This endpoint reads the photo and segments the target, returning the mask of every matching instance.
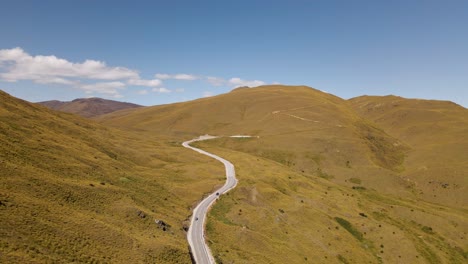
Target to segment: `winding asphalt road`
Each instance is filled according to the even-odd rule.
[[[220,157],[200,149],[188,145],[193,142],[217,138],[217,137],[205,135],[207,136],[200,136],[199,138],[183,142],[183,146],[190,149],[213,158],[223,163],[226,170],[226,183],[220,188],[200,202],[193,211],[193,213],[189,229],[187,234],[187,238],[194,258],[197,264],[207,264],[216,263],[208,246],[205,242],[204,235],[204,229],[207,213],[210,208],[219,196],[234,188],[237,184],[237,180],[235,176],[235,172],[234,165],[230,162]],[[232,136],[235,137],[250,137],[248,136]]]

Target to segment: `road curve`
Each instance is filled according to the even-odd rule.
[[[234,188],[237,184],[237,180],[235,176],[235,172],[234,165],[230,162],[220,157],[200,149],[188,145],[193,142],[217,138],[219,137],[205,135],[198,138],[183,142],[182,145],[187,148],[191,149],[195,151],[213,158],[223,163],[226,171],[226,183],[222,187],[211,194],[200,202],[193,211],[189,229],[187,234],[187,238],[194,258],[197,264],[214,264],[215,262],[214,258],[208,246],[205,242],[204,235],[204,228],[208,210],[218,197],[218,196],[223,194]],[[249,137],[247,136],[240,136],[243,137]],[[238,136],[232,136],[235,137],[240,137]]]

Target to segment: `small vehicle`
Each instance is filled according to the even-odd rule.
[[[195,220],[198,221],[198,217],[196,217]]]
[[[219,192],[217,192],[216,195],[219,196]]]

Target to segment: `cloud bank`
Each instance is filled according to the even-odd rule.
[[[116,67],[108,66],[104,61],[92,60],[88,59],[82,62],[73,62],[51,55],[47,56],[41,55],[34,56],[27,53],[21,48],[17,47],[12,49],[0,49],[0,80],[8,82],[15,82],[27,80],[40,84],[52,84],[68,86],[81,90],[90,96],[98,94],[116,98],[124,97],[120,93],[129,86],[144,87],[146,89],[135,90],[135,94],[145,95],[150,92],[159,93],[172,93],[170,89],[163,87],[163,80],[188,81],[200,81],[215,87],[230,87],[234,88],[242,86],[254,87],[267,84],[263,81],[257,80],[245,80],[238,77],[227,79],[214,76],[206,76],[183,73],[172,74],[162,73],[158,73],[154,75],[154,79],[142,79],[136,70],[123,67]],[[176,94],[186,91],[180,88],[175,90]],[[212,96],[213,92],[205,92],[203,96]]]
[[[243,86],[254,87],[263,85],[267,84],[265,82],[258,80],[245,80],[235,77],[237,78],[233,78],[229,79],[228,83],[235,87],[239,87]]]
[[[156,75],[155,73],[155,78],[156,78],[164,80],[170,79],[179,80],[186,80],[188,81],[195,80],[199,79],[199,77],[195,75],[189,74],[176,74],[170,75],[172,74],[157,73]]]
[[[0,79],[9,82],[15,82],[23,80],[29,80],[41,84],[56,84],[73,86],[84,91],[88,94],[98,93],[108,95],[117,98],[122,97],[119,91],[123,89],[128,85],[135,86],[156,87],[162,84],[161,80],[155,79],[149,80],[141,79],[137,71],[123,67],[113,67],[107,66],[105,62],[93,60],[86,60],[81,63],[74,63],[55,56],[43,56],[41,55],[33,56],[27,53],[22,49],[18,47],[11,49],[4,49],[0,50]]]
[[[207,82],[213,86],[229,86],[234,88],[243,86],[254,87],[264,85],[267,83],[259,80],[246,80],[236,77],[228,79],[212,76],[200,76],[189,74],[180,73],[178,74],[173,74],[159,73],[155,74],[155,78],[163,80],[183,80],[188,81],[201,80]]]

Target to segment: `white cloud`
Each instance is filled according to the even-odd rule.
[[[159,73],[155,74],[155,78],[156,78],[164,80],[172,78],[170,77],[172,76],[168,74],[164,74]]]
[[[258,80],[244,80],[240,78],[235,77],[228,80],[227,80],[223,78],[211,76],[207,76],[203,79],[212,85],[216,87],[221,86],[227,86],[238,87],[245,86],[254,87],[264,85],[266,84],[266,82]]]
[[[213,92],[209,91],[204,91],[203,93],[203,97],[210,97],[214,95]]]
[[[20,80],[31,80],[43,83],[49,83],[55,78],[79,78],[105,80],[114,80],[130,78],[139,78],[138,72],[122,67],[108,67],[104,62],[92,60],[86,60],[82,63],[73,63],[55,56],[43,56],[39,55],[35,56],[30,55],[20,48],[6,49],[0,50],[0,63],[7,71],[0,74],[0,78],[9,81],[14,82]],[[66,84],[63,81],[59,83]]]
[[[215,87],[222,86],[228,86],[235,87],[246,86],[253,87],[267,84],[259,80],[246,80],[239,78],[226,79],[213,76],[201,76],[190,74],[181,73],[177,74],[167,74],[161,73],[155,74],[155,79],[142,79],[136,70],[123,67],[114,67],[108,66],[105,62],[89,59],[82,62],[71,62],[65,59],[51,55],[47,56],[39,55],[34,56],[29,54],[22,49],[18,47],[11,49],[0,49],[0,81],[15,82],[23,80],[29,80],[41,84],[51,84],[71,86],[82,90],[88,94],[102,94],[115,97],[121,97],[120,92],[128,86],[139,86],[152,88],[151,91],[159,93],[168,93],[173,92],[166,88],[162,87],[162,80],[179,80],[186,81],[201,80],[210,84]],[[204,92],[204,96],[213,96],[212,92]],[[136,92],[141,94],[145,91],[149,92],[149,89],[143,89]],[[184,92],[184,89],[176,89],[175,92],[179,93]]]
[[[161,85],[162,83],[160,80],[156,79],[149,80],[137,79],[131,79],[126,82],[130,85],[140,86],[155,87]]]
[[[138,92],[136,93],[140,95],[144,95],[148,94],[148,90],[143,89],[143,90],[136,91]]]
[[[23,80],[29,80],[41,84],[55,84],[72,86],[82,90],[86,93],[97,93],[117,97],[121,97],[118,89],[125,89],[126,85],[152,87],[156,87],[162,84],[161,80],[155,79],[149,80],[141,79],[137,71],[123,67],[113,67],[107,66],[105,62],[94,60],[86,60],[80,63],[71,62],[67,60],[52,55],[48,56],[39,55],[33,56],[29,54],[22,49],[18,47],[11,49],[0,49],[0,80],[10,82],[15,82]],[[187,78],[187,76],[176,76],[179,78]]]
[[[62,78],[58,77],[54,77],[50,78],[47,78],[35,80],[36,83],[47,84],[55,84],[72,85],[78,85],[79,83],[79,82]]]
[[[153,92],[162,93],[169,93],[172,91],[166,88],[162,87],[160,88],[153,88],[152,90]]]
[[[194,75],[186,74],[176,74],[174,77],[174,79],[179,80],[194,80],[198,79],[198,77]]]
[[[116,98],[120,98],[123,96],[119,93],[119,89],[123,89],[125,86],[125,84],[121,82],[117,81],[115,82],[103,82],[91,84],[82,85],[81,84],[79,88],[85,91],[85,93],[89,94],[98,93],[108,95]]]
[[[246,86],[250,87],[254,87],[263,85],[267,84],[265,82],[258,80],[245,80],[235,77],[237,78],[233,78],[229,79],[228,83],[236,87]]]
[[[199,79],[199,77],[195,75],[189,74],[172,74],[174,75],[169,74],[157,73],[156,75],[155,73],[155,78],[161,79],[164,80],[168,79],[183,80],[195,80]]]
[[[206,79],[211,85],[216,86],[221,86],[225,84],[226,82],[227,81],[222,78],[209,76],[207,77],[206,78]]]
[[[175,88],[175,92],[180,93],[184,92],[186,90],[183,88],[177,88],[176,90]]]
[[[10,49],[4,49],[0,50],[0,62],[7,61],[14,61],[19,60],[22,58],[26,55],[24,51],[21,48],[17,47],[16,48]]]

